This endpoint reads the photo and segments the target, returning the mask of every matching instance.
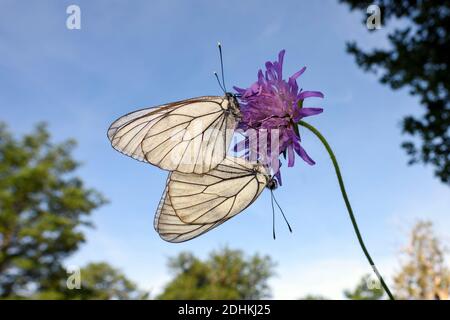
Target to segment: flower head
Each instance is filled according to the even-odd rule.
[[[256,132],[256,136],[259,142],[262,134],[267,136],[267,145],[263,146],[252,147],[248,133],[245,140],[235,146],[235,151],[244,150],[251,152],[256,152],[258,158],[266,163],[281,185],[279,154],[287,156],[289,168],[294,165],[296,152],[305,162],[311,165],[316,164],[302,147],[297,124],[302,118],[322,113],[323,108],[309,108],[303,107],[303,102],[306,98],[313,97],[323,98],[323,93],[316,91],[304,91],[298,87],[297,78],[305,71],[306,67],[293,74],[287,81],[283,79],[282,69],[285,50],[279,52],[278,61],[266,62],[266,71],[259,70],[257,81],[246,89],[234,87],[238,94],[242,117],[237,128],[247,132]]]

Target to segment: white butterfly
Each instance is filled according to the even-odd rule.
[[[138,160],[150,163],[163,169],[170,171],[167,182],[154,219],[154,226],[162,239],[171,242],[183,242],[196,237],[219,225],[241,212],[255,201],[264,188],[275,189],[278,185],[262,164],[234,157],[226,157],[238,121],[241,115],[236,95],[226,92],[223,68],[222,51],[219,43],[219,49],[222,71],[222,84],[215,72],[219,85],[226,94],[222,96],[206,96],[184,100],[146,109],[135,111],[121,117],[112,123],[107,134],[114,149]],[[272,194],[272,210],[274,199]]]
[[[203,174],[188,174],[177,172],[170,172],[165,189],[155,215],[154,224],[155,229],[164,240],[171,242],[183,242],[194,238],[212,229],[238,214],[255,201],[265,187],[272,189],[276,188],[276,182],[270,176],[264,166],[259,163],[247,161],[242,158],[227,156],[215,169]]]
[[[135,111],[121,117],[112,123],[107,134],[114,149],[138,160],[150,163],[166,170],[201,174],[209,171],[217,166],[226,156],[240,114],[237,99],[233,94],[228,93],[224,96],[206,96],[184,100],[146,109]]]

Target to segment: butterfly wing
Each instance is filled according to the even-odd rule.
[[[162,239],[169,242],[177,243],[186,241],[194,238],[212,229],[225,221],[207,224],[188,224],[183,222],[176,214],[172,206],[170,198],[168,194],[168,187],[167,184],[157,209],[154,220],[154,227]],[[170,181],[170,173],[169,175],[168,181]]]
[[[174,172],[170,173],[154,219],[154,225],[155,229],[163,240],[176,243],[186,241],[195,238],[227,221],[250,205],[259,195],[266,185],[269,178],[266,170],[258,164],[248,162],[240,158],[227,157],[217,168],[206,174],[200,175]],[[220,205],[216,206],[213,198],[204,205],[214,210],[209,212],[201,211],[203,217],[191,223],[182,220],[179,215],[187,213],[183,207],[179,213],[174,208],[172,198],[177,204],[181,200],[195,204],[200,202],[204,199],[192,199],[196,195],[200,195],[203,191],[209,194],[214,194],[216,198],[233,199],[234,204],[231,208]],[[219,181],[235,181],[236,189],[232,192],[227,192],[232,186],[228,183],[221,185]],[[247,184],[245,188],[239,188],[245,180]],[[215,191],[207,188],[213,185],[217,186]],[[169,194],[169,189],[176,193],[173,197]],[[221,186],[227,189],[221,191]],[[219,180],[212,181],[211,177]],[[214,221],[204,222],[209,219]],[[246,181],[251,177],[250,182]]]
[[[156,107],[139,110],[126,115],[113,122],[108,131],[108,136],[113,147],[120,152],[141,161],[148,162],[166,170],[200,174],[208,171],[217,166],[225,157],[230,144],[236,124],[236,118],[230,110],[230,101],[227,97],[205,96],[181,101]]]
[[[269,181],[269,176],[266,170],[262,165],[239,158],[227,156],[215,169],[203,174],[186,174],[178,172],[173,172],[168,183],[168,192],[173,210],[179,219],[183,222],[189,224],[199,224],[201,225],[222,222],[234,216],[242,211],[252,203],[257,198]]]

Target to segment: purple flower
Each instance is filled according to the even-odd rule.
[[[266,71],[258,70],[258,80],[247,89],[234,87],[238,94],[242,116],[237,128],[246,132],[246,139],[235,145],[235,151],[246,150],[247,154],[256,153],[256,158],[266,163],[281,185],[281,178],[279,169],[280,165],[279,154],[287,156],[289,168],[294,165],[296,152],[305,162],[311,165],[316,164],[302,147],[297,124],[302,118],[322,113],[323,108],[309,108],[303,107],[303,102],[306,98],[313,97],[323,98],[323,93],[316,91],[304,91],[298,87],[297,78],[305,71],[306,67],[293,74],[287,81],[283,79],[282,68],[285,50],[279,52],[278,61],[266,62]],[[267,145],[262,146],[260,142],[262,136],[266,137]],[[255,136],[258,142],[255,146],[251,141]]]

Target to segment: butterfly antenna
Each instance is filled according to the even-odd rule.
[[[218,83],[223,92],[226,94],[226,90],[225,89],[222,85],[219,79],[217,72],[214,72],[214,76],[215,76]]]
[[[220,42],[218,42],[218,46],[220,58],[221,70],[222,81],[223,87],[226,93],[226,87],[225,83],[224,70],[223,60],[222,47]]]
[[[272,193],[272,198],[274,199],[277,206],[281,212],[284,219],[287,225],[290,232],[292,233],[292,229],[282,209],[276,199],[274,195]]]
[[[274,203],[274,199],[273,192],[274,191],[270,190],[271,194],[271,201],[273,216],[273,237],[274,241],[276,239],[275,230],[275,216]]]

